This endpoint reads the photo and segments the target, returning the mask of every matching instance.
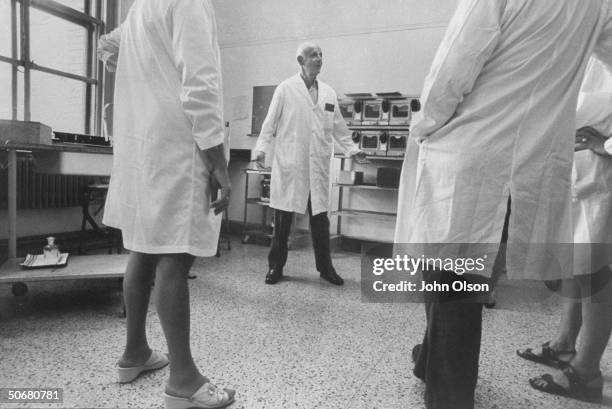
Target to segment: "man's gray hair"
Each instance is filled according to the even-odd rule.
[[[311,41],[307,41],[299,45],[296,52],[296,58],[301,56],[306,58],[305,53],[308,49],[319,48],[319,46]]]

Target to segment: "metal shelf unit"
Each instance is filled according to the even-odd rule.
[[[242,170],[245,174],[245,194],[244,196],[245,200],[241,238],[242,243],[247,243],[251,236],[264,237],[268,239],[272,239],[272,234],[267,231],[267,211],[269,207],[269,202],[260,198],[249,197],[249,191],[250,177],[253,175],[257,175],[262,177],[271,175],[271,170],[259,170],[246,168]],[[262,207],[262,219],[260,227],[257,229],[249,229],[247,222],[249,205],[256,205]]]
[[[371,184],[344,184],[335,182],[333,186],[338,188],[338,209],[329,213],[337,217],[337,225],[336,234],[340,237],[348,237],[359,240],[366,241],[391,242],[391,241],[378,238],[368,237],[361,235],[352,235],[342,234],[342,217],[366,217],[370,219],[387,222],[394,222],[396,219],[396,213],[383,212],[368,210],[345,208],[343,204],[344,198],[344,189],[357,189],[377,191],[397,191],[400,189],[393,187],[381,187]],[[380,156],[372,155],[366,157],[371,161],[404,161],[404,156]],[[337,154],[333,157],[340,159],[340,170],[345,170],[346,160],[351,158],[343,155]],[[367,127],[372,128],[381,129],[381,127]],[[358,127],[351,127],[352,130]],[[397,129],[397,126],[392,129]]]

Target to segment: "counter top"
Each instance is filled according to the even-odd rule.
[[[13,150],[36,151],[49,151],[68,152],[85,153],[108,154],[112,154],[113,152],[112,148],[102,146],[84,145],[67,143],[38,144],[8,141],[0,143],[0,150]]]

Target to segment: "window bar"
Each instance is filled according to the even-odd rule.
[[[114,87],[114,81],[115,77],[114,74],[104,69],[103,63],[99,62],[100,76],[104,78],[102,91],[103,95],[102,110],[105,114],[105,108],[107,104],[113,105],[114,101],[114,95],[113,91]],[[113,29],[119,26],[119,15],[120,11],[119,6],[119,2],[115,0],[108,0],[106,3],[106,7],[104,16],[106,21],[106,26],[102,29],[100,34],[109,32]],[[113,124],[113,115],[107,115],[105,126],[107,126],[108,131],[112,134]]]
[[[103,77],[104,73],[102,63],[97,58],[97,50],[98,40],[104,29],[104,26],[96,25],[92,46],[92,62],[94,69],[94,76],[98,81],[95,90],[95,104],[94,127],[94,133],[100,137],[102,134],[103,103]],[[103,2],[100,0],[96,0],[95,5],[96,12],[95,17],[101,19],[103,11]]]
[[[18,120],[18,73],[17,66],[14,61],[18,58],[17,45],[18,47],[17,32],[17,9],[16,0],[11,0],[11,58],[14,60],[11,65],[11,70],[12,106],[12,120]]]
[[[19,66],[19,65],[23,65],[21,61],[14,59],[10,57],[5,57],[7,56],[0,55],[0,62],[5,62],[9,64],[13,64]]]
[[[25,62],[24,67],[24,121],[31,121],[31,79],[29,61],[30,63],[30,0],[21,0],[21,22],[22,20],[21,29],[21,59]]]
[[[85,134],[91,134],[92,112],[92,85],[89,83],[85,83],[85,105],[84,126]],[[86,49],[86,76],[92,79],[92,58],[93,36],[93,26],[87,26]],[[90,15],[91,13],[91,1],[84,1],[84,6],[85,14]]]
[[[19,0],[23,2],[27,1],[31,6],[54,16],[85,27],[92,25],[98,25],[103,24],[103,21],[71,8],[60,3],[58,3],[52,0]]]
[[[75,80],[81,81],[88,84],[97,84],[97,80],[95,78],[91,78],[75,74],[70,73],[39,65],[31,62],[29,63],[26,62],[26,66],[30,68],[31,70],[35,70]]]

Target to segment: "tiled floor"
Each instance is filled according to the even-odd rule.
[[[423,384],[411,375],[411,346],[420,341],[424,327],[424,308],[417,304],[363,304],[360,295],[360,255],[353,253],[336,253],[334,257],[336,268],[346,281],[345,287],[336,287],[320,280],[314,268],[313,252],[307,248],[291,251],[285,272],[290,278],[274,286],[264,285],[267,248],[254,245],[241,245],[234,240],[232,250],[217,258],[197,260],[193,270],[199,276],[191,282],[192,320],[192,348],[198,364],[217,384],[237,389],[237,400],[232,409],[401,409],[422,408]],[[39,404],[18,406],[0,403],[0,407],[73,408],[163,408],[162,392],[168,369],[146,375],[130,385],[116,384],[114,366],[124,342],[120,287],[117,281],[38,282],[31,285],[27,298],[19,303],[10,293],[10,286],[0,286],[0,387],[60,387],[64,389],[64,405]],[[553,335],[558,321],[559,299],[543,289],[543,285],[502,281],[497,309],[485,311],[480,377],[477,392],[477,408],[556,408],[594,408],[601,407],[545,395],[531,389],[527,383],[529,377],[544,373],[547,369],[522,360],[515,355],[516,349],[545,341]],[[151,346],[165,351],[165,343],[156,313],[151,307],[148,324]],[[602,365],[606,379],[606,405],[612,405],[612,355],[607,351]]]

